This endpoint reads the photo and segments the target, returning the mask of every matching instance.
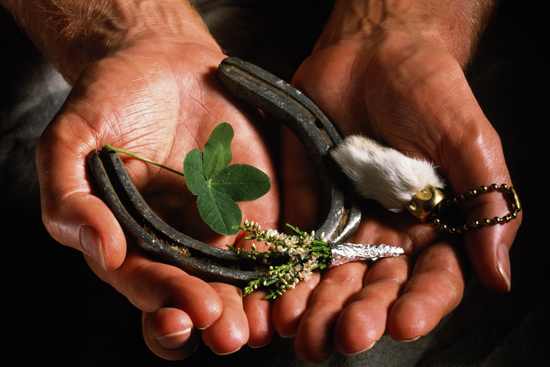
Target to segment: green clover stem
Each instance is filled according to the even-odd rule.
[[[232,158],[231,143],[234,133],[230,123],[219,123],[212,132],[202,151],[194,149],[187,153],[184,159],[183,172],[180,172],[127,151],[105,144],[106,147],[116,152],[125,154],[150,164],[157,166],[184,177],[187,186],[190,192],[197,197],[197,204],[200,216],[209,227],[216,232],[223,235],[235,235],[238,231],[238,226],[242,219],[242,214],[237,202],[255,200],[267,193],[271,187],[270,178],[261,170],[246,164],[230,164]]]
[[[110,144],[105,144],[106,147],[114,151],[125,154],[140,160],[147,163],[157,166],[179,175],[183,176],[185,175],[181,172],[180,172],[168,167],[156,162],[150,160],[139,156],[135,154],[109,145]]]

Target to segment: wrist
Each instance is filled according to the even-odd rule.
[[[486,0],[466,1],[460,0],[442,2],[438,0],[428,1],[409,0],[403,1],[353,0],[339,0],[324,31],[315,48],[319,49],[343,42],[355,43],[363,49],[377,48],[380,43],[395,38],[406,38],[416,41],[427,42],[450,53],[462,66],[466,65],[491,14],[495,4],[495,0]]]
[[[172,40],[180,42],[205,44],[215,48],[218,48],[198,14],[186,0],[141,1],[111,0],[106,1],[98,0],[75,1],[67,0],[53,1],[1,0],[6,9],[11,12],[15,19],[27,33],[29,37],[60,71],[69,82],[73,83],[83,70],[92,63],[136,43],[145,41]]]

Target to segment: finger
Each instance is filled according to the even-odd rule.
[[[471,263],[474,270],[483,284],[490,290],[496,292],[505,292],[511,290],[511,268],[509,252],[518,230],[521,223],[522,213],[519,213],[517,219],[507,223],[495,224],[482,228],[478,228],[470,231],[465,234],[465,246]],[[485,197],[485,203],[471,213],[468,221],[477,220],[480,218],[487,218],[491,219],[496,216],[502,217],[509,213],[510,209],[501,193],[497,193],[491,197]]]
[[[371,348],[382,336],[385,332],[388,313],[399,296],[409,277],[410,269],[410,259],[404,256],[396,258],[382,259],[371,265],[365,278],[364,287],[354,296],[338,318],[335,330],[335,347],[344,354],[358,354]]]
[[[303,360],[309,363],[321,363],[329,359],[334,350],[334,329],[338,316],[344,308],[350,298],[362,288],[362,282],[366,269],[366,264],[361,262],[354,262],[330,269],[324,274],[320,284],[312,295],[309,307],[301,320],[296,334],[295,345],[296,354]]]
[[[248,321],[243,309],[242,292],[237,288],[228,284],[218,283],[210,283],[210,287],[218,293],[223,305],[223,311],[219,319],[213,325],[202,331],[202,338],[205,344],[215,353],[220,355],[224,355],[236,352],[248,341],[249,337]]]
[[[150,260],[132,248],[128,253],[123,265],[112,271],[105,271],[88,257],[86,259],[90,267],[101,279],[110,284],[123,295],[135,306],[142,311],[152,313],[164,307],[176,308],[181,310],[190,317],[195,328],[204,329],[216,322],[222,314],[223,304],[217,293],[205,282],[195,277],[189,275],[180,269],[172,266]]]
[[[152,313],[144,312],[142,317],[143,333],[144,339],[150,350],[163,359],[172,360],[180,360],[185,358],[192,354],[197,348],[199,340],[199,333],[193,329],[193,323],[189,316],[181,310],[176,308],[162,308]]]
[[[248,342],[248,345],[253,348],[263,347],[271,341],[274,330],[271,316],[272,302],[263,298],[267,295],[267,292],[258,290],[245,297],[243,300],[243,308],[247,317],[250,334]]]
[[[447,155],[453,155],[451,163],[445,163],[449,170],[449,178],[454,191],[458,194],[468,193],[470,190],[493,184],[512,184],[505,161],[498,135],[486,120],[483,128],[469,129],[454,147],[448,147]],[[503,223],[469,231],[464,235],[465,245],[472,265],[481,282],[489,289],[493,291],[509,291],[511,286],[511,271],[508,251],[511,247],[521,223],[522,213],[519,213],[517,219],[507,223]],[[503,217],[512,212],[510,201],[504,192],[494,191],[480,194],[465,201],[461,206],[462,211],[467,215],[467,223],[487,219],[491,220],[495,217]]]
[[[272,317],[274,330],[282,337],[291,337],[295,335],[301,320],[307,309],[311,296],[315,290],[320,280],[320,276],[319,272],[313,272],[312,277],[306,281],[301,281],[292,289],[275,299],[273,304]]]
[[[281,145],[280,149],[282,166],[282,211],[284,223],[288,223],[305,231],[316,230],[321,220],[322,197],[318,174],[312,161],[305,148],[291,130],[283,126],[281,130]],[[300,321],[307,309],[310,298],[320,279],[320,273],[314,272],[313,277],[307,281],[300,281],[295,288],[288,291],[276,299],[273,305],[272,317],[274,330],[282,337],[290,337],[296,334]]]
[[[49,127],[40,139],[37,151],[37,166],[40,183],[42,215],[44,225],[53,238],[62,244],[84,252],[94,259],[102,268],[110,270],[115,269],[122,264],[126,251],[126,243],[124,234],[113,214],[101,200],[91,194],[92,190],[86,174],[86,154],[93,148],[85,142],[64,132],[60,132],[58,127]],[[56,125],[56,121],[51,124]]]
[[[387,325],[387,331],[393,339],[401,341],[411,341],[427,334],[434,329],[437,324],[458,305],[462,298],[465,285],[463,264],[462,260],[454,248],[448,244],[440,243],[428,247],[418,258],[411,278],[407,284],[402,295],[395,303],[390,313]]]

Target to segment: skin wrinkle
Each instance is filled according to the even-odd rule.
[[[172,307],[184,310],[187,305],[182,303],[182,299],[173,294],[170,290],[176,288],[182,283],[182,279],[188,276],[184,273],[178,273],[178,275],[172,275],[162,278],[162,282],[158,282],[154,288],[154,293],[146,295],[143,291],[142,283],[135,281],[142,279],[144,273],[155,272],[158,266],[154,263],[143,263],[128,273],[125,282],[127,284],[120,289],[129,289],[128,295],[131,296],[131,301],[136,307],[140,307],[144,312],[153,312],[164,307]],[[134,299],[140,299],[139,304],[134,303]],[[147,289],[151,288],[148,284]]]
[[[441,310],[441,314],[440,318],[448,314],[456,308],[462,298],[462,291],[458,292],[454,286],[454,282],[448,281],[446,282],[452,284],[446,287],[445,286],[446,291],[453,290],[452,294],[447,294],[448,297],[444,298],[442,295],[442,292],[437,291],[425,290],[420,290],[416,289],[414,294],[418,297],[424,295],[426,296],[422,298],[427,302],[436,305],[435,309]],[[448,270],[442,269],[439,271],[443,274],[449,274]],[[457,301],[452,304],[448,304],[448,299],[454,299]],[[434,276],[434,271],[430,271],[430,276]],[[439,282],[441,282],[441,277],[439,277]],[[448,277],[443,276],[444,280]]]
[[[436,273],[440,274],[439,278],[449,279],[446,281],[452,285],[443,288],[449,290],[456,289],[449,299],[456,299],[460,300],[462,292],[459,292],[456,287],[452,286],[455,284],[460,284],[464,282],[463,276],[460,276],[449,270],[452,268],[448,266],[436,266],[430,265],[429,268],[423,271],[424,275],[428,273],[432,275]],[[423,264],[419,263],[416,265],[417,267],[424,266],[431,264],[437,264],[437,262],[433,261],[434,253],[433,251],[429,251],[426,257],[423,256],[420,260]],[[441,305],[448,303],[441,298],[441,294],[438,292],[428,291],[439,299]],[[450,310],[454,309],[456,305],[448,308],[450,313]],[[460,259],[456,259],[456,263],[460,263]]]
[[[405,254],[410,253],[408,254],[412,254],[414,249],[417,246],[414,246],[415,240],[418,240],[418,237],[408,233],[409,232],[405,232],[405,236],[406,240],[402,242],[399,242],[399,246],[403,248],[405,252]],[[408,256],[406,255],[400,255],[403,256]]]
[[[412,126],[417,127],[413,133],[416,138],[412,141],[418,141],[423,143],[423,146],[418,149],[423,151],[422,156],[425,158],[426,155],[433,157],[435,157],[434,153],[437,152],[438,140],[433,139],[439,137],[439,129],[433,128],[430,130],[420,130],[421,125],[415,122],[420,120],[424,109],[424,107],[428,105],[431,99],[430,97],[431,93],[427,93],[423,92],[426,94],[422,101],[419,104],[419,109],[416,113],[415,118],[413,121]],[[432,86],[431,89],[432,90],[436,89],[436,86]],[[419,94],[422,95],[422,92]]]
[[[445,160],[442,155],[442,151],[436,147],[445,146],[444,141],[447,140],[451,140],[456,137],[457,131],[461,131],[461,129],[453,129],[452,126],[458,111],[452,111],[450,116],[447,119],[447,123],[439,124],[426,131],[427,138],[423,139],[424,144],[423,149],[427,152],[429,156],[434,157],[434,161],[438,164],[438,168],[449,167],[451,163],[457,157],[448,157],[452,160]],[[441,129],[441,125],[447,125],[446,129]],[[447,172],[442,171],[443,176],[447,177]]]
[[[122,47],[130,29],[133,24],[122,13],[113,2],[105,1],[99,4],[95,2],[90,2],[88,8],[84,11],[80,6],[75,9],[70,9],[65,2],[53,1],[48,9],[43,3],[38,5],[44,12],[52,14],[47,20],[53,32],[58,34],[53,43],[67,44],[73,60],[80,64],[81,70],[91,63],[106,56]],[[74,81],[74,76],[66,76],[69,81]],[[63,61],[59,61],[59,67],[63,70]],[[44,40],[41,44],[46,44],[49,42]]]
[[[353,297],[358,298],[357,301],[364,300],[365,297],[369,299],[374,299],[385,305],[384,307],[387,308],[387,302],[383,298],[379,297],[379,293],[372,290],[373,287],[388,283],[392,286],[384,288],[389,289],[397,288],[400,291],[396,294],[401,294],[410,276],[399,276],[395,273],[393,273],[393,276],[384,276],[384,278],[380,278],[375,280],[370,280],[367,273],[364,283],[368,284],[369,288],[364,288]]]
[[[194,97],[192,93],[186,93],[189,91],[198,89],[202,90],[200,86],[202,82],[197,75],[192,75],[193,81],[186,80],[186,83],[180,82],[180,88],[178,88],[179,100],[182,101],[192,102],[195,106],[199,106],[201,108],[192,108],[193,111],[200,111],[201,115],[201,120],[204,120],[206,116],[219,122],[222,122],[216,117],[216,113],[211,112],[207,106],[207,105],[202,102],[201,98]],[[194,141],[194,145],[189,147],[185,147],[187,151],[197,148],[202,150],[201,143],[197,140],[200,135],[198,133],[200,126],[195,126],[194,131],[191,131],[188,124],[178,124],[178,128],[183,128],[186,132]],[[181,113],[179,108],[178,114],[180,121],[186,119]],[[189,112],[190,108],[188,108],[182,113],[186,116]],[[187,105],[190,103],[180,103],[180,105]],[[181,87],[185,85],[185,89]]]
[[[411,233],[407,232],[408,242],[404,245],[399,245],[405,249],[405,253],[414,254],[413,249],[418,248],[422,248],[422,245],[417,244],[422,244],[429,243],[430,239],[434,238],[434,232],[439,232],[435,235],[439,237],[441,234],[439,228],[431,227],[431,231],[421,230],[414,232],[416,233]]]
[[[102,116],[96,117],[102,124],[90,124],[89,127],[92,128],[97,125],[101,125],[102,127],[109,126],[114,136],[118,136],[120,139],[120,144],[124,144],[121,142],[129,143],[133,141],[139,141],[139,145],[135,149],[140,152],[139,146],[144,146],[151,145],[151,142],[147,142],[143,141],[143,137],[139,136],[136,138],[130,138],[131,135],[140,135],[138,134],[132,134],[136,131],[128,130],[124,131],[120,130],[122,125],[119,122],[126,119],[129,116],[133,116],[133,115],[145,118],[147,116],[142,112],[147,109],[147,105],[140,110],[136,110],[129,113],[126,111],[132,106],[138,107],[139,102],[136,98],[136,101],[127,103],[127,108],[122,111],[116,108],[115,107],[112,100],[107,101],[111,106],[108,110],[113,116],[113,118]],[[137,173],[139,172],[143,174],[148,170],[142,168],[138,170],[133,169],[134,165],[133,159],[131,164],[127,167],[132,177],[141,182],[139,178],[141,175]],[[91,133],[98,142],[100,136],[105,135],[105,131],[92,130]],[[157,156],[152,158],[152,160],[162,160]],[[127,97],[120,97],[124,100],[131,100]],[[135,80],[148,80],[144,77]],[[159,124],[154,122],[148,123],[151,125]],[[79,116],[79,119],[84,120],[83,116]],[[155,171],[159,172],[160,168]],[[146,166],[144,163],[142,166]],[[128,158],[122,157],[124,159]]]
[[[358,93],[355,91],[344,91],[344,93],[340,93],[339,98],[337,105],[341,105],[343,100],[346,99],[342,96],[347,94],[346,92],[351,95],[351,101],[355,102],[359,108],[351,108],[351,106],[346,106],[349,110],[354,111],[367,111],[367,116],[359,116],[356,121],[367,120],[372,119],[368,116],[370,108],[360,108],[369,104],[364,100],[359,99],[364,95],[362,91]],[[355,85],[350,81],[354,79],[354,77],[351,72],[357,68],[355,66],[352,66],[347,74],[349,82],[342,85]],[[360,62],[358,54],[354,59],[352,65],[356,65]],[[369,88],[369,86],[364,86],[360,85],[359,88]]]
[[[144,297],[142,290],[141,283],[134,280],[139,279],[143,276],[141,274],[148,271],[148,269],[154,267],[154,264],[146,263],[142,263],[127,273],[124,279],[117,278],[117,283],[113,285],[116,289],[128,289],[126,296],[130,302],[144,312],[152,313],[162,307],[168,307],[162,296],[163,291],[160,286],[155,288],[156,294],[154,295],[149,294]],[[160,299],[163,300],[164,305],[160,305],[156,301]],[[165,286],[165,281],[161,283]],[[139,298],[139,302],[135,300]]]
[[[403,289],[403,284],[397,286],[398,291],[395,293],[395,297],[391,297],[391,299],[383,299],[379,297],[376,297],[377,292],[360,293],[356,294],[358,299],[350,303],[346,308],[347,314],[351,311],[355,314],[362,314],[369,318],[373,314],[373,310],[381,310],[384,317],[383,323],[387,325],[389,314],[392,309]],[[375,328],[369,327],[366,337],[372,341],[367,343],[368,349],[373,345],[373,342],[377,342],[383,334]],[[365,310],[372,310],[366,313]],[[352,352],[358,352],[357,350]]]
[[[341,310],[345,304],[348,304],[354,293],[361,289],[363,284],[363,277],[356,277],[358,276],[351,277],[346,275],[342,277],[330,278],[326,280],[321,283],[323,287],[330,291],[325,293],[323,298],[320,299],[317,297],[313,300],[316,305],[321,305],[335,307]],[[330,294],[332,293],[332,289],[336,289],[340,292],[343,284],[345,288],[350,289],[354,289],[354,291],[345,293],[353,294],[344,299],[340,299],[339,297],[332,297]],[[352,265],[351,263],[346,266]]]
[[[375,292],[369,292],[366,294],[361,294],[361,292],[352,297],[358,299],[353,299],[348,303],[348,307],[352,304],[355,306],[361,307],[362,303],[372,309],[371,303],[375,303],[378,308],[390,311],[397,299],[393,299],[392,301],[388,302],[389,301],[380,297],[377,297]],[[377,283],[379,284],[386,283],[390,283],[382,281]],[[402,288],[402,285],[397,284],[398,288]],[[368,285],[377,285],[375,282]],[[391,282],[392,287],[394,282]],[[401,293],[400,291],[395,293]]]
[[[448,129],[447,134],[442,136],[441,146],[444,147],[439,154],[445,166],[449,167],[456,161],[457,157],[452,153],[458,151],[456,150],[466,153],[459,158],[468,161],[471,157],[472,153],[470,148],[476,144],[483,136],[483,132],[479,130],[479,126],[474,123],[467,129]],[[455,181],[453,177],[449,177],[450,183]],[[442,172],[447,176],[449,176],[449,172]],[[476,164],[485,163],[483,162],[476,162]],[[457,191],[461,191],[459,187]],[[462,194],[462,192],[456,192],[458,193]]]
[[[73,129],[73,135],[80,135],[77,133],[76,126],[79,125],[86,125],[93,137],[98,141],[98,137],[106,132],[103,130],[97,130],[94,126],[106,126],[102,123],[106,123],[115,134],[114,136],[123,137],[124,135],[120,129],[120,124],[114,124],[112,119],[97,113],[98,111],[95,106],[89,105],[89,108],[80,108],[77,110],[72,107],[72,105],[67,105],[65,109],[67,115],[72,115],[80,122],[77,124],[76,122],[68,125]],[[82,112],[87,112],[89,111],[94,111],[90,116],[84,116]],[[116,114],[116,109],[112,105],[110,111]],[[86,103],[86,99],[82,99],[80,103]],[[94,123],[89,123],[93,121],[99,121]],[[83,143],[88,143],[84,140],[82,140]]]
[[[36,0],[23,1],[8,1],[2,0],[2,4],[13,14],[34,42],[60,71],[72,85],[82,70],[92,63],[145,38],[163,36],[173,37],[182,34],[188,35],[190,39],[204,38],[208,33],[207,28],[188,2],[183,1],[159,2],[153,1],[120,1],[98,0],[91,2],[74,2],[57,0],[47,3]],[[183,11],[187,17],[178,17]]]
[[[395,97],[391,91],[395,90],[394,86],[390,85],[390,80],[394,83],[399,80],[408,77],[408,75],[404,76],[398,72],[399,70],[403,70],[407,64],[403,63],[403,59],[410,63],[410,54],[407,54],[406,57],[402,57],[401,60],[397,60],[392,57],[392,55],[388,55],[388,51],[382,52],[381,48],[377,48],[371,57],[372,60],[378,60],[374,64],[370,62],[368,68],[365,72],[370,75],[370,68],[379,69],[379,64],[388,65],[397,65],[400,67],[395,70],[392,66],[388,66],[393,70],[389,70],[387,66],[383,66],[382,69],[387,73],[391,73],[392,78],[387,78],[388,82],[384,84],[384,87],[380,87],[375,91],[370,93],[377,93],[381,99],[387,98],[391,101],[395,100]],[[373,109],[367,108],[367,111],[376,110],[375,121],[382,121],[384,118],[381,111],[375,106]],[[385,60],[390,60],[391,64],[387,64]],[[380,137],[381,133],[377,132],[377,137]],[[375,78],[379,78],[378,77],[375,73]],[[395,52],[390,50],[391,54]],[[378,83],[372,83],[376,85]]]
[[[372,1],[348,1],[340,0],[336,5],[333,15],[337,16],[345,13],[346,6],[355,9],[353,20],[346,23],[340,21],[337,27],[334,22],[330,24],[332,33],[325,32],[321,38],[323,46],[345,39],[352,38],[359,36],[367,41],[376,34],[388,28],[387,22],[392,29],[399,29],[403,30],[410,26],[417,28],[416,33],[420,32],[425,39],[448,50],[459,60],[462,67],[466,67],[477,44],[479,37],[492,13],[496,1],[484,1],[445,4],[445,6],[454,6],[454,11],[450,12],[435,2],[427,3],[415,3],[420,8],[413,7],[413,2],[409,1],[405,2],[401,1],[389,3],[376,0]],[[405,22],[401,20],[400,14],[407,14],[415,16],[417,20]],[[463,34],[461,38],[457,39],[456,34]],[[371,5],[379,3],[379,7]],[[446,15],[452,13],[452,18]],[[363,18],[358,14],[364,14]],[[363,20],[368,18],[368,22]]]
[[[427,151],[431,156],[435,157],[438,155],[434,147],[438,145],[438,141],[441,137],[440,130],[434,128],[426,131],[428,138],[424,137],[417,141],[422,141],[426,143],[432,143],[428,145],[425,145],[423,150]],[[421,107],[417,115],[423,114],[422,108],[430,99],[429,97],[431,93],[424,90],[422,90],[417,94],[422,95],[426,95],[424,98],[424,102],[419,102]],[[457,112],[458,111],[450,111],[453,115],[448,117],[446,121],[452,121]],[[423,89],[430,87],[431,83],[424,83],[424,86],[420,87]],[[437,111],[432,112],[431,115],[436,116],[439,110],[435,110]],[[437,86],[433,85],[430,89],[437,89]],[[452,98],[451,93],[449,93],[448,99]],[[434,122],[439,120],[434,117]],[[451,128],[447,128],[447,130],[451,131]],[[418,137],[418,130],[416,133]],[[453,85],[452,81],[450,84]]]

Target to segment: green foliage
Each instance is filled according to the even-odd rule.
[[[245,221],[243,226],[238,228],[251,234],[246,239],[264,242],[268,247],[268,252],[257,251],[254,244],[251,251],[240,249],[227,245],[230,250],[243,257],[262,263],[268,263],[270,257],[276,254],[288,256],[288,262],[280,265],[270,266],[268,271],[263,275],[249,283],[244,289],[243,297],[260,288],[273,288],[271,292],[264,298],[273,299],[281,295],[288,290],[293,288],[302,280],[309,280],[314,270],[321,270],[331,265],[332,254],[329,244],[321,239],[316,239],[313,233],[309,234],[287,224],[295,235],[287,235],[271,229],[262,231],[258,223]]]
[[[183,169],[187,185],[190,191],[197,196],[197,207],[202,218],[215,232],[226,235],[232,235],[238,233],[238,227],[242,220],[242,213],[236,202],[248,200],[254,200],[262,196],[269,191],[271,186],[269,178],[266,174],[254,167],[244,164],[237,164],[229,165],[232,158],[231,147],[231,141],[233,137],[233,129],[228,123],[221,123],[214,129],[204,147],[204,152],[194,149],[185,156]]]
[[[213,131],[203,149],[203,153],[204,175],[207,180],[214,177],[228,166],[232,159],[231,143],[234,133],[230,124],[226,123],[220,123]]]

